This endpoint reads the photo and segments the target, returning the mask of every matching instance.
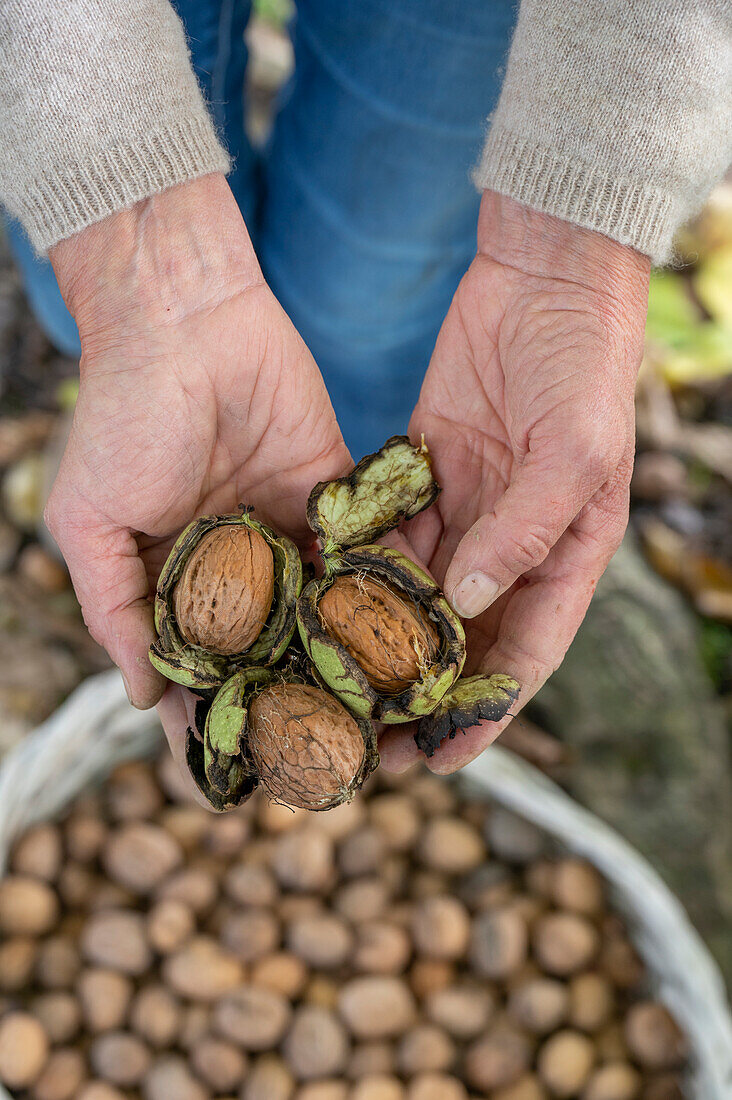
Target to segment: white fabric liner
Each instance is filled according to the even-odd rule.
[[[720,971],[683,909],[649,863],[607,825],[579,805],[535,768],[499,746],[493,746],[462,773],[462,780],[472,793],[481,792],[544,829],[569,849],[593,862],[610,883],[618,910],[624,914],[635,943],[648,966],[656,992],[688,1034],[693,1053],[688,1095],[695,1100],[732,1100],[732,1020]],[[34,823],[56,817],[87,786],[102,779],[117,763],[151,754],[160,743],[161,731],[154,712],[139,712],[129,705],[119,673],[112,671],[92,677],[79,687],[51,718],[36,729],[8,754],[0,769],[0,875],[5,871],[9,849],[17,836]],[[10,1094],[0,1086],[0,1100],[13,1100]]]

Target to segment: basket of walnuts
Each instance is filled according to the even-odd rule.
[[[198,695],[197,727],[188,733],[187,759],[195,784],[217,814],[200,806],[164,750],[155,717],[131,709],[116,672],[93,677],[5,760],[0,771],[0,1100],[710,1100],[729,1100],[732,1083],[732,1025],[719,972],[678,903],[640,855],[531,766],[495,745],[451,782],[417,769],[397,777],[379,773],[373,722],[412,721],[425,753],[467,724],[504,715],[518,687],[507,678],[462,678],[463,628],[429,578],[373,540],[436,493],[424,452],[397,439],[360,467],[360,475],[316,488],[309,512],[327,561],[322,577],[307,576],[293,546],[244,512],[236,517],[210,517],[182,533],[160,578],[153,662]],[[404,645],[380,650],[384,619]],[[229,616],[223,633],[211,593]],[[264,577],[248,597],[250,576]],[[230,617],[233,598],[245,613]]]

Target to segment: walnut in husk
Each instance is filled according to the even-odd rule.
[[[358,662],[371,686],[383,694],[398,694],[419,679],[423,668],[427,668],[439,655],[440,638],[434,625],[414,602],[387,582],[364,574],[347,574],[336,577],[318,604],[318,616],[322,625]]]
[[[229,678],[210,705],[200,702],[197,715],[198,733],[188,730],[187,759],[196,783],[215,809],[226,810],[247,800],[259,784],[271,797],[293,807],[322,811],[349,801],[378,762],[375,733],[369,720],[353,717],[327,690],[304,681],[291,665],[276,673],[262,668],[245,669]]]
[[[355,715],[370,716],[385,723],[404,723],[431,712],[458,678],[465,658],[464,628],[434,582],[420,567],[396,550],[381,546],[362,546],[326,558],[326,576],[307,585],[297,603],[298,627],[306,650],[319,676]],[[387,613],[357,637],[352,621],[348,646],[338,639],[338,626],[320,613],[320,604],[333,584],[342,577],[354,578],[354,592],[369,579],[372,592],[381,590],[397,597]],[[382,676],[369,678],[370,666],[383,638],[390,650],[390,663],[403,671],[411,663],[414,677],[390,676],[381,651]],[[359,603],[351,599],[349,617],[359,619]]]
[[[305,649],[321,678],[355,715],[371,716],[386,723],[405,722],[431,711],[460,674],[466,656],[463,626],[432,579],[420,567],[396,550],[374,544],[375,539],[432,504],[439,493],[425,446],[414,447],[406,437],[392,437],[379,452],[363,459],[347,477],[315,486],[308,501],[308,522],[322,542],[325,576],[306,585],[297,605],[298,626]]]
[[[461,673],[466,657],[464,627],[435,582],[422,569],[399,551],[375,544],[376,539],[435,502],[439,493],[425,445],[415,447],[407,437],[392,437],[380,451],[361,460],[349,476],[316,486],[310,495],[307,511],[309,524],[321,540],[325,570],[324,576],[307,584],[297,602],[298,629],[306,651],[319,677],[354,714],[388,723],[400,723],[420,719],[425,722],[455,690],[457,705],[462,706]],[[474,721],[502,719],[518,693],[518,685],[509,677],[472,678],[468,693]],[[455,714],[446,704],[440,712],[439,723],[431,732],[431,742],[465,725],[465,707]],[[485,687],[483,696],[475,689]]]
[[[274,663],[283,655],[295,629],[294,605],[302,585],[302,565],[295,545],[252,517],[246,509],[241,514],[205,517],[189,525],[175,543],[159,578],[155,603],[155,624],[158,636],[150,651],[150,661],[165,677],[193,689],[217,688],[240,668]]]
[[[173,591],[173,604],[177,626],[186,642],[218,655],[231,656],[246,652],[259,635],[270,612],[274,591],[274,563],[272,551],[261,534],[246,524],[230,524],[209,530],[200,540],[188,558]]]

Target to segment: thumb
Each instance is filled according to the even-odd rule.
[[[130,701],[137,708],[146,709],[156,704],[165,688],[165,681],[148,660],[148,647],[154,639],[153,608],[148,598],[149,583],[136,541],[129,530],[83,518],[77,513],[72,520],[68,518],[68,510],[52,495],[46,510],[46,523],[67,563],[85,622],[93,638],[106,649],[110,657],[121,670]]]
[[[525,573],[539,566],[599,486],[582,481],[576,470],[563,463],[559,466],[548,466],[546,462],[530,459],[521,468],[491,512],[483,514],[461,539],[446,573],[444,589],[457,613],[463,618],[472,618],[480,614]]]

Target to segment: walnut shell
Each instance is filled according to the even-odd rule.
[[[339,575],[326,591],[318,605],[318,612],[322,625],[358,662],[371,686],[383,694],[399,694],[420,678],[424,667],[434,662],[439,652],[440,640],[437,630],[416,604],[386,582],[361,575]]]
[[[267,688],[254,698],[249,707],[249,750],[261,782],[270,795],[292,806],[312,810],[324,809],[348,799],[352,794],[362,771],[366,749],[361,729],[356,721],[337,700],[319,688],[301,684],[275,684]]]
[[[245,652],[258,637],[269,615],[274,595],[274,563],[272,551],[263,537],[258,532],[243,524],[229,524],[215,528],[204,535],[190,554],[173,592],[174,614],[181,634],[187,642],[212,653],[229,656]]]

